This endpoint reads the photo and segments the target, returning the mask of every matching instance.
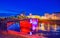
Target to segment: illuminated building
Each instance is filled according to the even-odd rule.
[[[45,12],[44,16],[41,16],[41,19],[50,19],[50,14],[46,13]]]

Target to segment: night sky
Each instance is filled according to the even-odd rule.
[[[60,0],[0,0],[0,17],[2,14],[2,16],[7,15],[13,15],[11,14],[15,15],[16,14],[20,14],[22,12],[20,11],[25,11],[27,15],[30,13],[39,15],[43,15],[45,12],[51,13],[56,12],[60,12]],[[3,14],[4,14],[5,15],[3,15]]]

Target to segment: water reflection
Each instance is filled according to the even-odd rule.
[[[46,25],[43,23],[39,25],[37,29],[38,29],[38,32],[36,32],[43,36],[49,38],[59,38],[60,34],[60,26],[56,24],[51,25],[49,24]]]
[[[47,31],[51,31],[55,32],[60,31],[60,26],[55,24],[53,25],[48,24],[46,25],[43,23],[41,24],[37,27],[35,28],[38,30]]]

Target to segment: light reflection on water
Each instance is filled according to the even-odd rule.
[[[42,29],[39,29],[37,33],[45,37],[50,38],[60,38],[59,35],[60,37],[60,26],[58,25],[54,26],[50,25],[49,30],[45,28],[49,28],[45,26],[39,27]],[[42,30],[43,29],[45,30]]]

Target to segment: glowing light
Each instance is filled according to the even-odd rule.
[[[30,19],[30,23],[32,24],[32,29],[33,31],[37,29],[36,28],[38,24],[38,20],[36,19]]]
[[[57,25],[55,23],[54,31],[56,31],[56,29]]]
[[[50,24],[48,24],[48,32],[50,29]]]
[[[29,29],[31,29],[31,25],[30,22],[26,21],[20,21],[21,32],[28,33],[32,30]]]
[[[44,23],[42,23],[40,29],[44,31],[45,30],[44,25]]]
[[[32,35],[32,32],[30,32],[30,35]]]

